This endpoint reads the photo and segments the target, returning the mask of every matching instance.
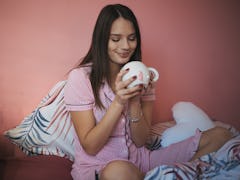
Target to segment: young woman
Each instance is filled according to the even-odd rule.
[[[67,84],[65,88],[65,101],[67,109],[70,111],[72,121],[74,125],[76,133],[75,140],[75,159],[72,171],[72,177],[75,179],[90,180],[95,179],[95,173],[99,174],[100,179],[127,180],[143,179],[146,172],[159,165],[169,163],[187,161],[194,159],[202,155],[216,150],[220,147],[230,138],[230,134],[226,130],[219,128],[212,129],[203,133],[197,131],[194,136],[184,141],[156,151],[149,151],[144,146],[148,137],[152,116],[153,101],[155,100],[154,89],[150,82],[149,88],[145,89],[140,85],[130,88],[126,88],[130,83],[134,81],[136,77],[132,77],[126,81],[122,81],[122,76],[129,71],[120,69],[127,62],[135,60],[141,61],[141,40],[140,33],[136,17],[128,7],[118,4],[104,6],[98,17],[93,33],[91,46],[87,54],[83,59],[79,66],[70,72]],[[214,135],[214,141],[211,139]]]

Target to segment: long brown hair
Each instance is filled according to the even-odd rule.
[[[103,80],[105,80],[109,83],[110,82],[109,71],[109,65],[108,44],[111,27],[113,22],[120,17],[129,20],[133,25],[135,30],[137,41],[137,45],[136,49],[131,58],[130,61],[136,60],[141,61],[141,41],[140,32],[137,20],[133,12],[126,6],[119,4],[115,4],[111,5],[108,5],[103,8],[100,13],[97,19],[93,32],[91,45],[89,50],[86,56],[82,60],[78,67],[91,63],[92,69],[90,75],[90,79],[96,103],[99,108],[104,108],[104,107],[99,97],[99,90],[102,84]]]

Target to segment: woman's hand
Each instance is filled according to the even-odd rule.
[[[151,88],[152,90],[155,86],[156,81],[153,81],[154,77],[154,74],[151,73],[150,76],[150,80],[147,87],[144,87],[141,94],[143,94],[149,91],[151,91]]]
[[[134,76],[124,81],[122,81],[122,77],[130,70],[128,69],[125,70],[121,70],[118,74],[115,81],[115,89],[116,97],[115,97],[117,102],[122,105],[126,104],[128,100],[136,96],[139,96],[141,94],[143,87],[144,86],[140,85],[131,88],[127,88],[129,84],[130,84],[138,77]]]

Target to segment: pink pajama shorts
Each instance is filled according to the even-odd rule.
[[[190,160],[194,155],[198,149],[199,144],[201,136],[202,133],[198,130],[197,129],[195,135],[187,139],[177,143],[171,144],[170,146],[160,149],[152,151],[150,153],[149,162],[150,160],[149,168],[152,169],[160,165],[169,165],[178,162],[186,162]]]
[[[194,136],[180,142],[171,145],[165,148],[163,148],[153,151],[145,151],[141,153],[140,154],[141,160],[139,159],[138,163],[134,163],[141,171],[145,173],[150,170],[158,166],[163,165],[169,165],[178,162],[186,162],[190,160],[194,155],[198,149],[199,143],[201,136],[202,133],[198,130],[197,130]],[[95,165],[83,166],[78,167],[74,163],[73,168],[71,173],[74,180],[86,179],[93,180],[95,179],[95,173],[96,171],[98,175],[104,167],[109,163],[107,162],[105,163],[94,166]],[[131,161],[124,159],[116,159],[114,160],[119,160],[131,162]]]

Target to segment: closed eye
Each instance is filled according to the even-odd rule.
[[[136,39],[136,35],[134,34],[135,35],[130,35],[128,38],[128,40],[133,41],[137,40]]]
[[[116,42],[120,41],[120,38],[112,38],[110,39],[114,42]]]
[[[121,39],[122,38],[121,35],[116,34],[112,34],[111,36],[110,34],[110,40],[114,42],[119,42]],[[136,35],[134,34],[132,34],[127,37],[128,41],[136,41]]]
[[[120,35],[116,34],[112,34],[111,33],[110,38],[113,42],[116,42],[120,41],[121,37]]]

